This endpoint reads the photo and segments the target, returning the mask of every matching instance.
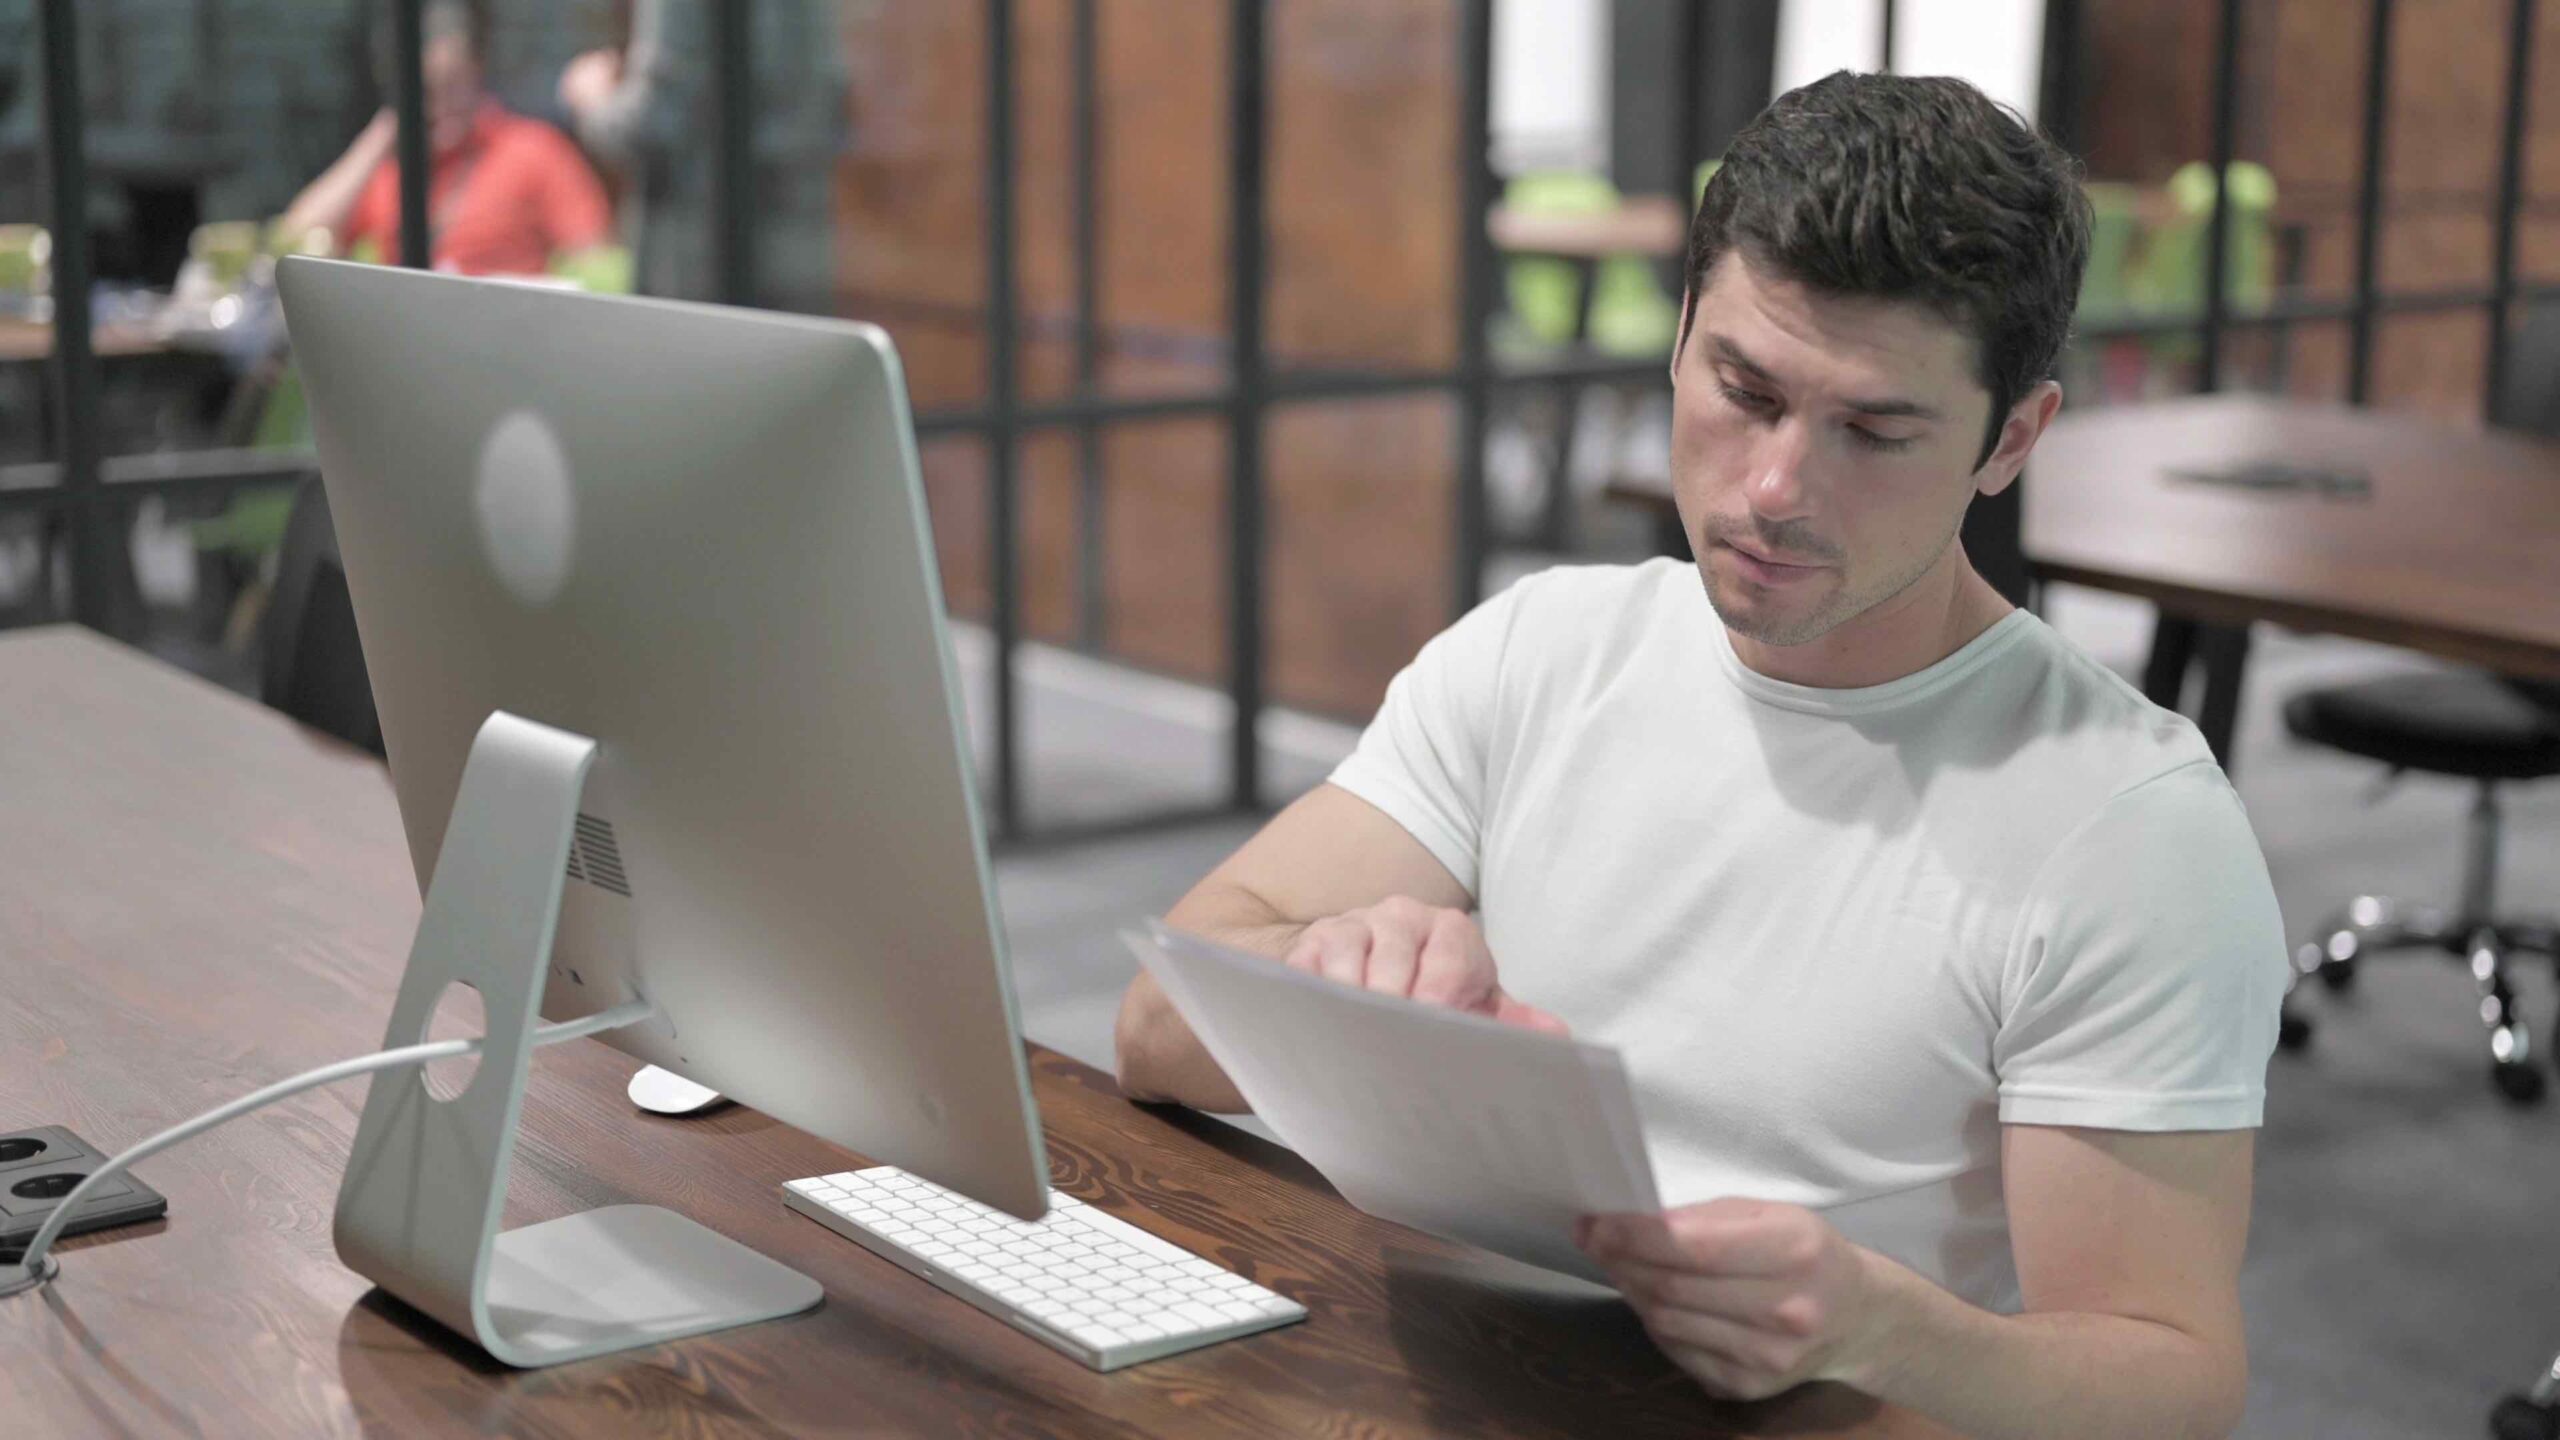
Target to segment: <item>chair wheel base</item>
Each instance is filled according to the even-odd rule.
[[[2507,1099],[2518,1104],[2533,1104],[2543,1099],[2547,1082],[2544,1072],[2538,1068],[2524,1063],[2493,1062],[2492,1077],[2496,1087]]]
[[[2510,1395],[2501,1400],[2493,1412],[2490,1422],[2490,1432],[2495,1440],[2560,1440],[2560,1407],[2535,1404],[2523,1395]]]

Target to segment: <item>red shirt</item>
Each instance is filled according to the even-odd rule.
[[[463,144],[432,160],[429,205],[434,266],[471,274],[539,274],[555,256],[603,243],[611,236],[611,212],[603,187],[573,144],[550,125],[508,112],[494,101],[484,101]],[[369,180],[348,220],[345,249],[367,238],[376,240],[386,261],[399,263],[399,166],[394,159],[379,166]]]

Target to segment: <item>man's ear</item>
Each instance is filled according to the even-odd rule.
[[[1976,473],[1976,491],[1987,497],[2001,492],[2016,480],[2033,448],[2060,408],[2063,390],[2057,381],[2048,380],[2037,383],[2011,408],[1993,452]]]
[[[1673,349],[1668,364],[1669,373],[1673,381],[1677,383],[1679,367],[1694,316],[1691,292],[1684,286],[1680,301],[1680,316]]]

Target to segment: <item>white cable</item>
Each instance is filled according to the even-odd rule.
[[[301,1092],[358,1075],[480,1052],[483,1040],[450,1040],[419,1044],[337,1062],[276,1083],[172,1127],[125,1150],[88,1175],[63,1199],[28,1243],[13,1278],[0,1266],[0,1296],[47,1282],[59,1273],[59,1262],[50,1260],[47,1251],[74,1213],[74,1207],[97,1185],[149,1156],[246,1113]],[[647,1000],[635,1000],[580,1019],[537,1026],[531,1041],[537,1047],[563,1042],[647,1019],[655,1010]]]

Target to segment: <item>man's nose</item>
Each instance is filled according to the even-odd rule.
[[[1764,431],[1752,457],[1752,466],[1746,492],[1754,513],[1766,520],[1785,520],[1809,514],[1811,497],[1807,471],[1811,455],[1805,427],[1791,416]]]

